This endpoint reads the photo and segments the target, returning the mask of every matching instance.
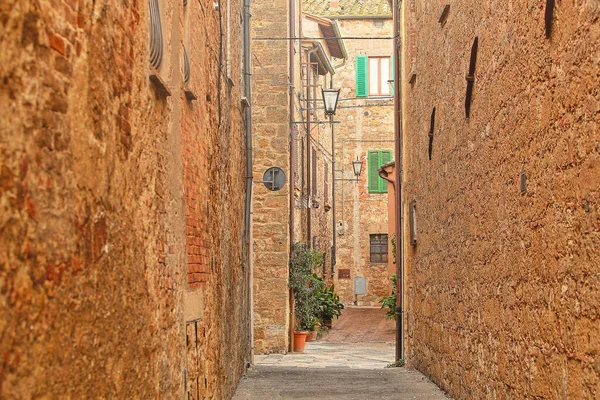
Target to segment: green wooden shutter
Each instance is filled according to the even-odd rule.
[[[369,193],[379,193],[379,180],[381,180],[378,173],[379,163],[379,151],[368,151],[368,189]]]
[[[387,150],[380,152],[380,163],[379,168],[383,165],[389,163],[391,160],[391,151]],[[379,177],[380,188],[380,192],[383,193],[387,193],[388,191],[388,182],[383,179]]]
[[[356,97],[364,97],[368,96],[368,57],[364,55],[356,56]]]

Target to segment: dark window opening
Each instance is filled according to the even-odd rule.
[[[388,234],[370,234],[370,263],[388,263]]]

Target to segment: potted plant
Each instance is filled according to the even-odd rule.
[[[318,299],[318,317],[322,320],[324,324],[327,328],[331,328],[332,322],[333,317],[337,317],[341,316],[341,312],[344,308],[344,305],[340,302],[339,297],[334,290],[334,285],[328,288],[326,287],[319,292]]]
[[[305,348],[305,344],[307,336],[308,331],[295,330],[294,333],[294,351],[297,352],[303,352]]]
[[[313,269],[315,269],[322,264],[323,254],[313,249],[307,249],[305,245],[295,244],[290,262],[289,277],[289,285],[294,294],[294,308],[296,320],[295,323],[297,329],[294,335],[294,347],[295,351],[303,351],[307,333],[314,328],[318,321],[316,318],[316,305],[317,307],[316,295],[324,286],[323,280],[313,273]],[[303,334],[304,341],[300,338]]]

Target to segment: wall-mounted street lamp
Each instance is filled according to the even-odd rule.
[[[357,160],[352,162],[352,163],[354,174],[357,180],[358,180],[360,176],[362,171],[363,161],[358,159],[358,157],[357,156]]]
[[[336,180],[335,173],[336,169],[335,142],[333,116],[336,112],[340,91],[340,89],[326,88],[322,88],[322,96],[324,105],[325,113],[330,118],[331,136],[332,171],[331,169],[333,183],[332,188],[332,239],[331,262],[331,269],[332,275],[335,271],[336,259],[336,201],[335,192]]]
[[[337,107],[338,100],[340,92],[340,89],[335,89],[331,88],[327,89],[323,88],[322,91],[322,95],[324,104],[325,114],[331,117],[335,114]]]

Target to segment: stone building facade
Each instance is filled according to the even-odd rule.
[[[406,356],[410,364],[428,375],[433,381],[455,398],[598,398],[600,394],[600,170],[600,23],[600,5],[596,2],[452,2],[448,13],[443,14],[444,2],[401,1],[403,46],[404,184],[406,230]],[[410,205],[413,201],[416,218],[416,245],[409,244]]]
[[[252,25],[252,36],[259,39],[254,41],[252,46],[253,108],[253,128],[254,180],[262,180],[265,171],[274,166],[284,170],[288,183],[278,191],[269,190],[265,184],[255,184],[253,191],[253,250],[254,324],[254,351],[259,354],[275,352],[282,353],[287,351],[289,342],[289,306],[288,271],[290,244],[289,165],[290,161],[289,130],[289,43],[285,40],[260,40],[269,37],[285,38],[289,30],[288,22],[289,0],[277,0],[273,2],[255,1],[251,3]]]
[[[300,243],[325,253],[325,260],[319,273],[330,283],[334,283],[345,304],[376,305],[378,300],[391,292],[390,274],[387,267],[387,195],[384,190],[370,191],[367,168],[378,168],[383,162],[368,162],[370,152],[385,152],[389,158],[393,147],[392,92],[387,79],[382,83],[386,95],[376,94],[356,95],[356,57],[387,57],[385,67],[390,68],[392,51],[390,6],[386,1],[366,1],[365,8],[348,13],[338,12],[331,13],[329,1],[303,2],[302,15],[296,2],[279,0],[274,3],[253,2],[253,114],[255,167],[253,173],[255,179],[261,179],[268,168],[279,165],[286,172],[287,185],[279,191],[270,191],[262,183],[255,186],[253,201],[254,340],[256,353],[287,352],[289,345],[289,336],[293,327],[288,286],[288,267],[291,244]],[[321,88],[341,88],[340,100],[333,124],[334,145],[332,149],[332,127],[323,110]],[[336,223],[339,227],[335,270],[332,264],[333,250],[333,199],[334,185],[336,198]],[[371,235],[378,235],[383,253],[377,262],[370,262]],[[358,157],[364,161],[363,174],[358,183],[353,182],[352,163]],[[367,292],[356,299],[354,295],[354,277],[367,279]],[[370,40],[345,40],[344,35],[386,38]],[[379,178],[375,175],[375,184],[379,186]],[[336,163],[334,184],[334,157]]]
[[[391,274],[387,268],[389,243],[387,211],[387,185],[377,176],[377,168],[393,159],[394,137],[392,88],[388,81],[393,77],[380,77],[379,89],[362,93],[357,85],[357,62],[379,60],[379,64],[391,69],[393,50],[391,9],[387,1],[371,0],[360,3],[349,1],[332,2],[321,0],[303,2],[304,11],[330,19],[337,22],[347,50],[347,61],[335,69],[333,86],[341,89],[340,100],[335,118],[340,124],[335,124],[336,190],[336,206],[337,247],[335,272],[330,277],[345,305],[377,306],[379,299],[391,293]],[[362,174],[356,183],[352,163],[358,159],[363,162]],[[366,290],[363,294],[355,294],[360,285],[357,278],[363,282]],[[372,66],[367,64],[367,74]]]
[[[228,398],[250,359],[249,270],[243,257],[245,174],[244,123],[240,100],[243,94],[241,2],[191,2],[168,0],[112,4],[104,1],[9,2],[0,6],[0,201],[0,398],[84,398],[90,395],[106,398]]]

